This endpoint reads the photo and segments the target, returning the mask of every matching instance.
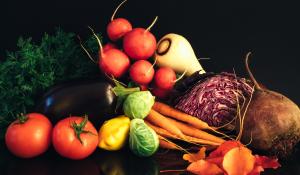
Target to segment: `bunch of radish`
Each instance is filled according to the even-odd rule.
[[[129,72],[130,79],[141,87],[142,90],[151,90],[154,95],[160,98],[165,98],[173,88],[176,81],[176,75],[174,70],[168,67],[160,67],[155,72],[155,60],[152,64],[148,59],[153,56],[157,47],[157,42],[155,36],[150,31],[150,30],[156,22],[158,17],[155,18],[151,25],[147,28],[133,28],[130,22],[124,18],[114,18],[118,10],[126,1],[125,0],[116,8],[107,27],[107,36],[112,41],[103,46],[102,45],[100,40],[94,32],[92,28],[89,27],[99,44],[99,56],[98,61],[94,60],[83,46],[82,47],[93,61],[98,64],[101,71],[110,78],[121,78]],[[118,48],[114,42],[122,40],[122,49]]]

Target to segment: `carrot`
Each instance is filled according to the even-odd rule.
[[[171,123],[175,126],[181,130],[183,134],[197,138],[206,140],[218,143],[222,143],[226,141],[225,140],[219,137],[213,135],[206,132],[192,127],[188,125],[177,121],[173,119],[168,118],[170,124]]]
[[[212,129],[207,123],[193,116],[189,115],[174,108],[166,104],[159,102],[155,102],[155,103],[152,108],[156,111],[162,114],[175,119],[181,121],[185,122],[193,126],[198,129]]]
[[[146,124],[154,130],[157,134],[167,138],[176,139],[181,139],[177,137],[166,130],[162,128],[157,127],[146,121],[145,122]],[[185,136],[186,140],[183,141],[185,141],[194,143],[199,144],[209,145],[216,146],[221,144],[216,142],[206,140],[193,137],[189,136]]]
[[[152,124],[147,121],[144,122],[157,133],[157,134],[167,138],[172,138],[174,139],[179,138],[177,137],[173,134],[172,134],[168,131],[164,129],[159,127]]]
[[[168,118],[155,111],[156,110],[151,109],[149,115],[144,119],[168,131],[172,134],[173,134],[178,137],[182,139],[185,139],[185,137],[183,133],[181,131],[176,125],[171,124]]]
[[[176,146],[177,145],[171,142],[169,142],[161,138],[159,138],[159,144],[160,148],[170,149],[177,150],[181,150]]]

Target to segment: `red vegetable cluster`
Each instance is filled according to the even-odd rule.
[[[107,27],[107,34],[110,40],[114,42],[122,40],[122,48],[118,48],[114,43],[108,43],[102,47],[101,41],[97,38],[100,46],[98,64],[101,71],[110,77],[117,78],[121,78],[129,71],[130,79],[137,84],[144,90],[151,86],[152,93],[159,98],[165,98],[173,88],[176,81],[176,75],[173,69],[166,67],[159,68],[156,73],[154,67],[155,62],[151,63],[148,59],[155,53],[157,43],[154,35],[150,31],[151,27],[155,24],[157,17],[147,29],[143,28],[133,28],[130,22],[124,18],[119,18],[113,19],[118,9],[125,1],[123,1],[114,12],[110,22]]]

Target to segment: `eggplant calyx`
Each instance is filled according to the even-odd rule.
[[[78,124],[74,121],[71,125],[71,126],[74,130],[75,134],[77,138],[80,142],[82,145],[83,143],[83,142],[80,136],[83,132],[84,133],[95,135],[95,134],[90,131],[84,130],[84,128],[86,125],[88,120],[88,116],[86,115],[85,115],[83,120]]]
[[[18,115],[17,116],[17,120],[18,120],[17,124],[23,124],[28,120],[28,116],[27,116],[22,113]]]
[[[113,93],[117,96],[117,102],[116,106],[115,111],[116,112],[123,103],[128,95],[132,94],[132,93],[140,91],[140,88],[138,87],[126,87],[126,85],[113,78],[112,80],[114,81],[115,85],[114,89],[113,87],[112,89]]]

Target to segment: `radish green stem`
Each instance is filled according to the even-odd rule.
[[[181,77],[179,77],[174,81],[175,83],[180,80],[184,77],[187,71],[187,69],[182,73],[183,74],[179,76]]]
[[[119,4],[115,10],[111,18],[111,21],[113,21],[116,13],[118,10],[127,0],[125,0]]]
[[[77,37],[79,40],[81,48],[83,49],[88,56],[90,60],[96,64],[98,63],[92,58],[92,57],[85,47],[83,46],[80,36],[77,35]]]
[[[89,28],[96,39],[98,43],[99,47],[99,51],[100,49],[99,53],[99,55],[100,53],[99,58],[101,58],[103,54],[103,48],[101,42],[99,38],[95,33],[93,29],[89,26],[87,27]]]
[[[157,59],[155,59],[153,64],[152,65],[148,70],[146,73],[146,75],[149,73],[156,63],[157,61]]]
[[[245,59],[245,65],[248,75],[249,73],[250,78],[253,82],[255,86],[256,89],[261,90],[262,90],[262,89],[254,77],[249,67],[248,61],[249,59],[250,54],[251,56],[251,52],[248,52]]]
[[[158,17],[157,15],[151,24],[146,30],[146,31],[150,31],[150,30],[156,22],[158,18]]]

